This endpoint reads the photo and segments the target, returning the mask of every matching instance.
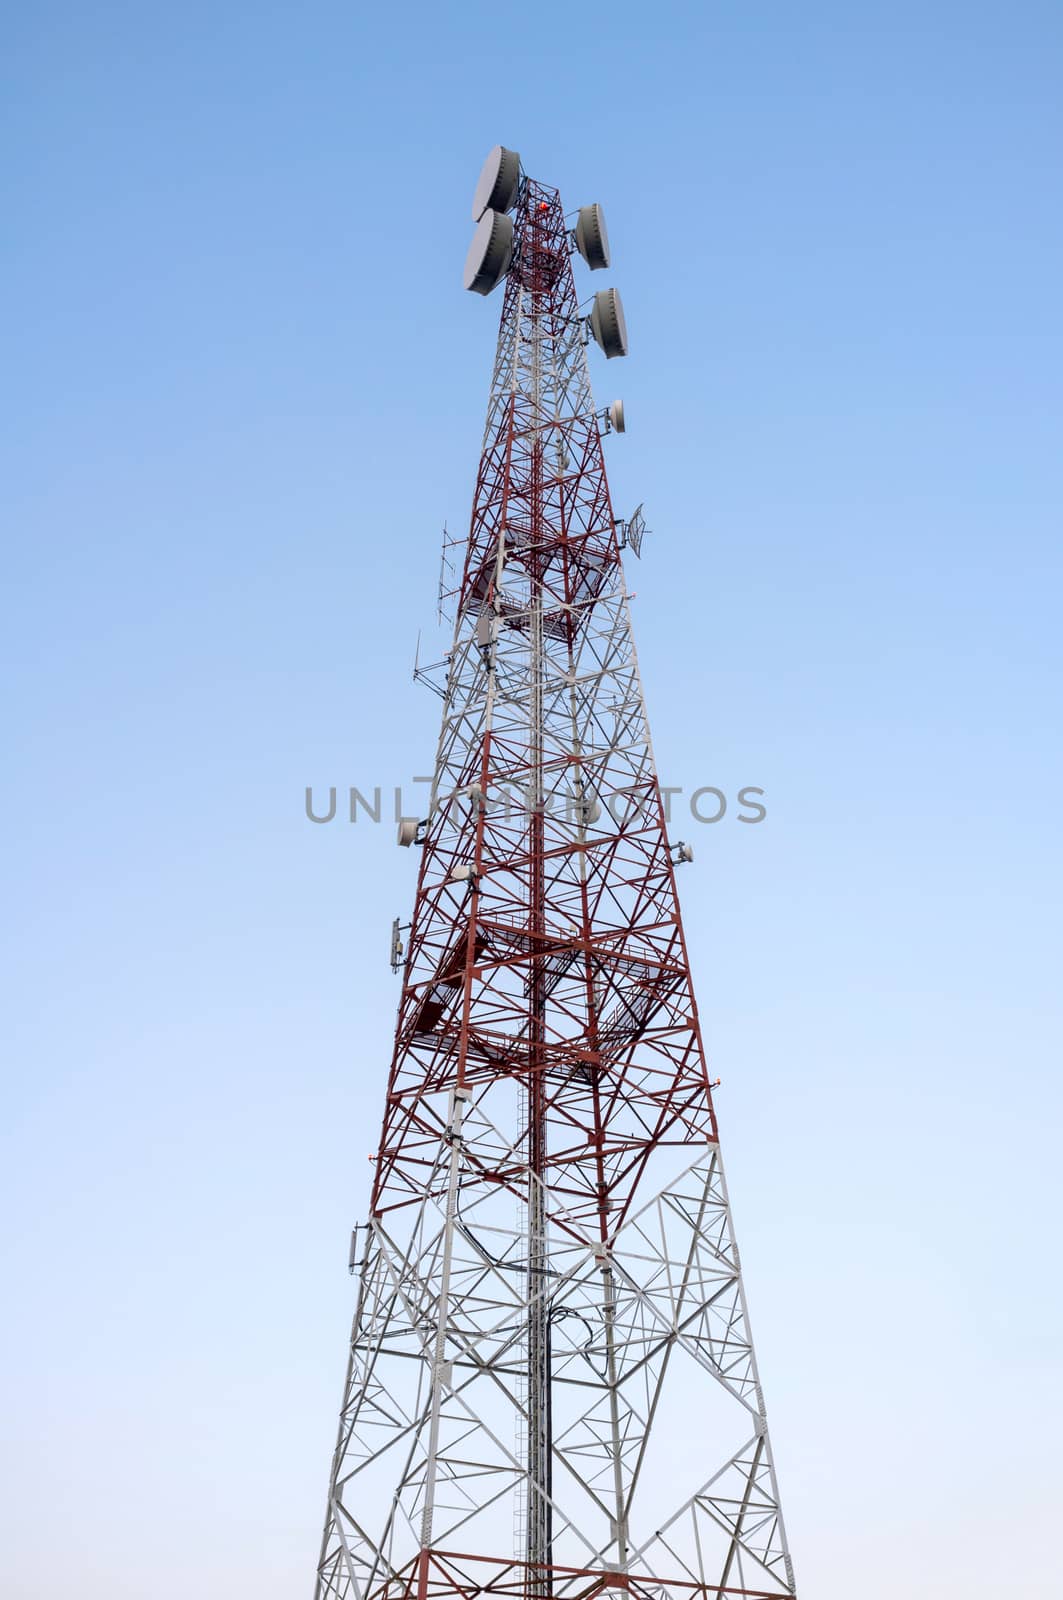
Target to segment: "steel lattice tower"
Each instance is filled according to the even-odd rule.
[[[486,427],[441,693],[442,718],[428,818],[399,829],[421,852],[369,1219],[352,1254],[357,1300],[315,1600],[470,1600],[481,1595],[582,1600],[614,1588],[647,1600],[795,1594],[673,871],[682,851],[667,838],[620,561],[626,526],[613,515],[587,365],[588,315],[579,308],[572,266],[575,239],[557,191],[525,176],[509,152],[495,150],[480,185],[482,271],[471,288],[506,282]],[[626,349],[622,315],[611,289],[594,301],[594,332],[609,354]],[[608,247],[592,216],[579,246],[592,265],[608,264]]]

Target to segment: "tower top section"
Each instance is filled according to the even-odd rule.
[[[569,256],[577,252],[592,272],[610,267],[611,255],[603,207],[593,202],[568,215],[562,211],[559,192],[529,177],[523,169],[519,153],[497,144],[489,153],[475,186],[471,215],[476,226],[465,262],[463,281],[465,289],[487,296],[507,277],[515,277],[524,288],[545,295],[552,290]],[[628,354],[626,323],[619,291],[611,287],[594,295],[589,308],[581,310],[577,319],[609,358]]]

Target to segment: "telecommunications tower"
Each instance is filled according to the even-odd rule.
[[[615,518],[605,472],[602,435],[625,428],[621,402],[596,412],[586,362],[591,337],[610,358],[628,350],[621,298],[611,287],[579,303],[572,256],[599,270],[611,260],[601,207],[565,214],[558,191],[526,176],[517,153],[496,146],[477,183],[465,287],[485,295],[504,282],[500,329],[469,532],[452,569],[453,645],[434,678],[443,713],[427,817],[400,822],[399,843],[420,851],[416,899],[408,927],[395,926],[391,959],[403,980],[369,1215],[351,1243],[357,1300],[315,1592],[316,1600],[586,1600],[615,1589],[645,1600],[719,1600],[720,1596],[789,1597],[795,1592],[674,877],[692,849],[668,838],[633,641],[620,551],[642,545],[643,517]]]

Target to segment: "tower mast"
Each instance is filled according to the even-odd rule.
[[[461,578],[428,816],[400,823],[399,843],[419,847],[420,863],[315,1593],[316,1600],[469,1600],[481,1596],[584,1600],[606,1589],[626,1589],[641,1600],[795,1595],[674,877],[692,852],[668,840],[632,637],[619,534],[605,474],[602,431],[623,430],[622,406],[595,411],[586,358],[590,335],[610,358],[628,348],[620,296],[607,288],[580,309],[571,259],[577,251],[593,271],[610,263],[600,206],[566,219],[558,192],[525,174],[515,153],[496,146],[477,185],[466,286],[484,294],[505,283],[488,415]]]
[[[547,1125],[543,1050],[546,1042],[546,969],[540,947],[546,935],[545,916],[546,884],[544,809],[549,779],[545,766],[544,689],[544,577],[550,545],[545,490],[546,468],[545,454],[551,419],[544,411],[543,363],[548,334],[544,325],[549,313],[549,272],[542,265],[553,261],[544,211],[550,203],[531,201],[528,216],[531,261],[528,276],[532,378],[530,532],[527,567],[529,575],[529,746],[531,777],[528,811],[528,922],[533,952],[529,973],[528,1174],[528,1284],[541,1290],[528,1296],[527,1429],[528,1513],[526,1557],[531,1572],[548,1570],[551,1560],[551,1431],[549,1302],[546,1290],[549,1267],[546,1217]],[[535,1583],[536,1592],[549,1593],[549,1585]]]

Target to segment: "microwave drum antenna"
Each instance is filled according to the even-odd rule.
[[[472,210],[472,219],[478,222],[488,209],[501,212],[509,211],[516,200],[520,173],[520,154],[497,144],[489,154],[483,166],[475,189]]]
[[[507,272],[512,257],[513,245],[513,221],[506,213],[489,209],[484,213],[475,230],[466,260],[463,280],[465,289],[485,296],[493,290]]]
[[[603,210],[598,203],[580,209],[575,230],[575,240],[578,250],[590,269],[596,270],[610,266],[609,245]]]
[[[590,319],[591,332],[608,359],[618,356],[627,356],[628,344],[626,324],[619,292],[614,287],[597,293],[594,298]]]

